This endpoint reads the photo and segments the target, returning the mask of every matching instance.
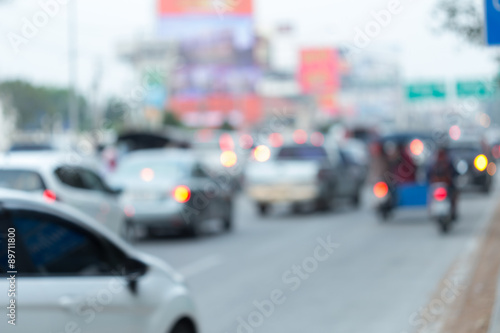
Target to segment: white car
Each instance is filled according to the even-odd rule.
[[[197,333],[196,316],[192,299],[182,277],[163,261],[134,250],[107,229],[77,210],[59,203],[47,204],[42,200],[18,191],[0,190],[0,301],[4,314],[0,324],[0,333],[12,332],[25,333],[42,332],[63,333],[70,332],[107,333],[111,332],[130,333]]]
[[[29,192],[37,196],[43,197],[48,203],[58,201],[63,202],[79,210],[98,221],[116,233],[121,233],[124,228],[125,215],[118,199],[120,192],[109,187],[99,174],[94,164],[73,153],[49,152],[20,152],[7,154],[0,159],[0,188],[5,188]]]

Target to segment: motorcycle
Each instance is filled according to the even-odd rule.
[[[452,195],[449,186],[445,183],[432,183],[429,188],[429,193],[428,204],[430,217],[437,222],[442,233],[447,233],[449,232],[455,218],[453,210]]]
[[[378,214],[382,221],[387,221],[392,215],[395,209],[409,207],[407,208],[427,207],[431,218],[437,223],[442,233],[448,233],[450,230],[455,218],[453,210],[452,195],[447,183],[418,184],[414,183],[397,185],[391,188],[384,182],[380,182],[374,185],[373,191],[377,199],[376,204],[376,209]]]

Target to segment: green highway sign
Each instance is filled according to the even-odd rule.
[[[427,100],[431,99],[432,100],[442,100],[446,99],[447,94],[446,93],[446,83],[440,83],[434,82],[436,83],[425,83],[411,84],[406,86],[406,98],[411,101]]]
[[[462,98],[472,98],[470,97],[482,98],[491,97],[494,92],[494,86],[492,82],[482,81],[476,80],[478,81],[461,81],[457,82],[456,87],[457,97]]]

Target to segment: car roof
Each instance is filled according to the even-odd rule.
[[[449,144],[450,147],[464,147],[468,146],[475,147],[481,147],[483,141],[480,137],[474,136],[464,136],[457,140],[451,140]]]
[[[423,139],[429,139],[433,137],[428,133],[424,132],[402,132],[400,133],[395,133],[383,136],[380,140],[380,141],[384,142],[389,141],[393,141],[397,142],[404,143],[412,139],[418,138]]]
[[[87,159],[73,152],[66,152],[46,151],[42,152],[10,152],[0,156],[0,168],[8,169],[19,168],[37,170],[53,169],[62,165],[70,165],[91,167],[93,165]]]
[[[150,149],[137,151],[127,154],[123,159],[123,161],[147,159],[149,160],[154,159],[162,160],[160,159],[166,159],[174,161],[180,161],[184,162],[193,163],[196,161],[196,157],[194,153],[190,150],[186,149],[170,148],[163,148],[161,149]]]

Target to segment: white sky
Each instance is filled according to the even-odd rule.
[[[497,70],[496,65],[492,60],[494,53],[500,51],[484,47],[471,46],[454,36],[435,33],[432,13],[437,0],[401,0],[402,10],[362,52],[368,52],[389,46],[398,50],[398,57],[405,77],[409,80],[484,78],[492,76]],[[102,87],[106,93],[124,93],[133,82],[131,67],[117,59],[115,49],[117,43],[143,36],[151,36],[155,26],[155,0],[104,0],[79,0],[79,89],[85,92],[89,91],[96,63],[101,61],[103,69]],[[256,24],[259,31],[270,32],[278,23],[289,22],[294,25],[296,45],[309,46],[334,46],[336,42],[352,42],[357,27],[363,29],[372,19],[371,12],[386,9],[391,0],[256,0]],[[67,84],[67,17],[66,6],[62,6],[60,11],[47,25],[16,54],[10,44],[8,34],[12,32],[19,33],[23,24],[23,18],[30,18],[41,9],[38,1],[0,0],[0,80],[15,78],[21,78],[36,82],[61,86]]]

